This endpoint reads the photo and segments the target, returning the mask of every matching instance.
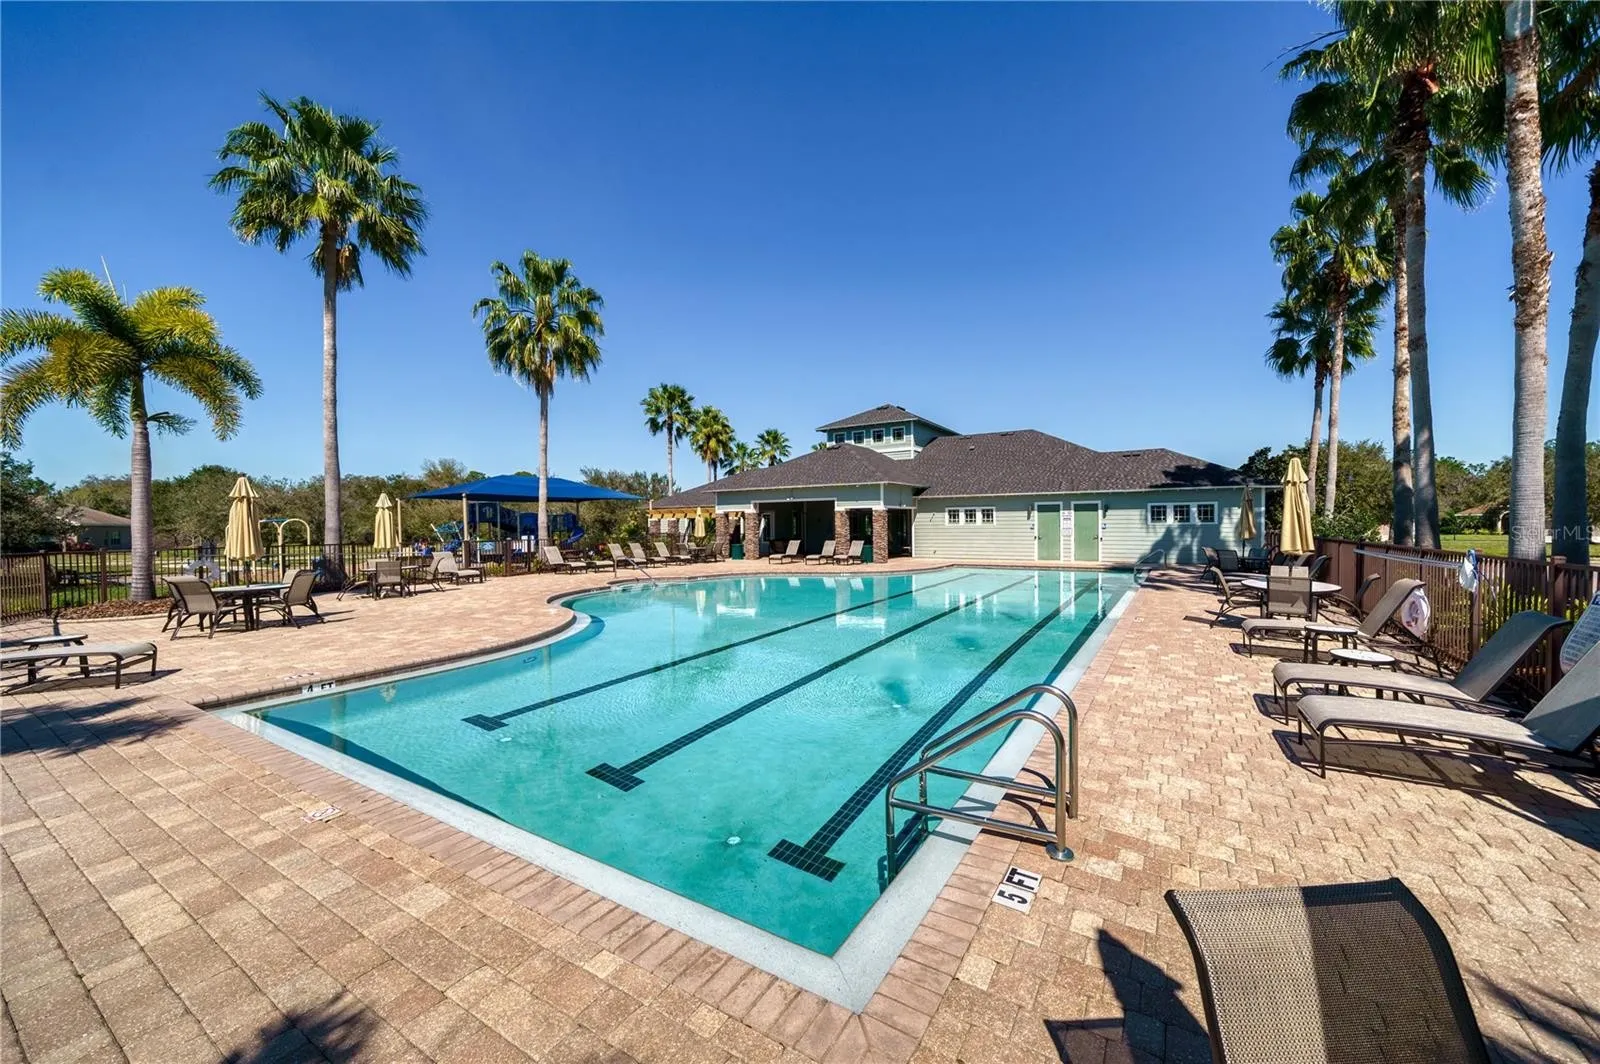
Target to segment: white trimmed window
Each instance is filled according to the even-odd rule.
[[[946,523],[948,527],[961,524],[961,510],[958,508],[947,508],[946,513]]]
[[[879,443],[883,442],[885,438],[883,428],[877,428],[872,430],[872,442]]]
[[[835,443],[842,444],[847,441],[847,434],[843,431],[834,433],[833,440]]]
[[[977,508],[967,508],[963,510],[963,520],[965,524],[979,524]]]
[[[979,509],[979,524],[992,525],[995,523],[995,510],[991,507],[985,507]]]
[[[1217,524],[1217,507],[1215,503],[1195,503],[1195,522],[1201,524]]]
[[[1192,522],[1192,508],[1190,504],[1186,503],[1176,503],[1171,505],[1172,523],[1185,524]]]
[[[1152,524],[1163,524],[1168,523],[1169,515],[1167,504],[1151,503],[1147,509],[1147,523]]]
[[[859,444],[865,442],[865,434],[864,430],[855,430],[852,435],[852,442]]]
[[[892,439],[895,441],[900,441],[904,439],[905,433],[904,427],[900,426],[895,426],[892,430]]]

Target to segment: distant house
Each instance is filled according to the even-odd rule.
[[[76,507],[62,512],[61,516],[74,529],[64,538],[63,547],[77,546],[117,550],[129,549],[131,542],[131,522],[129,518],[88,507]]]
[[[651,518],[669,519],[714,513],[720,548],[737,533],[750,557],[752,537],[761,553],[797,538],[809,554],[831,537],[839,554],[853,538],[870,542],[875,561],[898,555],[978,561],[1128,564],[1160,549],[1170,562],[1198,562],[1203,547],[1240,549],[1239,524],[1245,479],[1235,470],[1163,448],[1100,452],[1033,429],[964,435],[896,405],[884,405],[818,427],[827,445],[777,465],[738,473],[651,503]],[[1256,528],[1265,530],[1264,490],[1255,491]]]

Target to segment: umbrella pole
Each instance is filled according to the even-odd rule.
[[[467,549],[467,529],[468,508],[467,495],[463,492],[462,499],[461,547],[463,564],[469,565],[473,564],[472,558]]]

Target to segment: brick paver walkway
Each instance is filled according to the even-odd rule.
[[[474,651],[560,626],[565,614],[544,597],[598,578],[523,577],[400,601],[328,603],[334,619],[322,627],[162,642],[161,678],[123,687],[73,685],[5,698],[0,782],[0,1058],[37,1061],[116,1060],[773,1061],[1080,1062],[1208,1059],[1188,952],[1160,896],[1171,886],[1238,886],[1401,876],[1447,928],[1487,1034],[1505,1060],[1592,1059],[1600,1052],[1600,935],[1594,909],[1600,877],[1600,822],[1594,777],[1505,766],[1491,759],[1340,753],[1326,782],[1304,768],[1286,730],[1257,706],[1272,659],[1241,657],[1229,628],[1205,625],[1211,598],[1176,576],[1143,587],[1075,693],[1083,717],[1084,812],[1072,829],[1077,861],[1057,866],[1035,846],[986,835],[973,847],[864,1013],[854,1015],[215,719],[197,703]],[[1013,861],[1048,877],[1027,916],[987,903],[1000,873]],[[148,638],[160,620],[86,624],[96,638]],[[345,812],[324,823],[303,816],[331,803]]]

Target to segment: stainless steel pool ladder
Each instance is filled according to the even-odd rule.
[[[625,562],[630,565],[639,573],[647,578],[653,583],[657,583],[656,578],[642,565],[635,558],[624,555],[613,560],[620,562]]]
[[[931,740],[924,748],[920,759],[893,778],[886,790],[886,840],[889,878],[895,875],[899,851],[894,810],[901,809],[925,816],[953,820],[1046,844],[1046,854],[1058,861],[1071,861],[1074,855],[1066,843],[1066,821],[1078,816],[1077,709],[1069,695],[1052,685],[1040,684],[1026,687]],[[946,765],[942,762],[996,732],[1027,720],[1040,724],[1053,742],[1055,775],[1043,785],[1029,784],[1013,779],[960,770]],[[931,774],[993,785],[1007,792],[1026,794],[1054,802],[1054,831],[1003,820],[960,809],[929,804],[927,778]],[[1044,697],[1060,703],[1066,718],[1065,733],[1052,714],[1023,704]],[[916,801],[896,796],[897,787],[914,776],[919,780],[919,795]]]

